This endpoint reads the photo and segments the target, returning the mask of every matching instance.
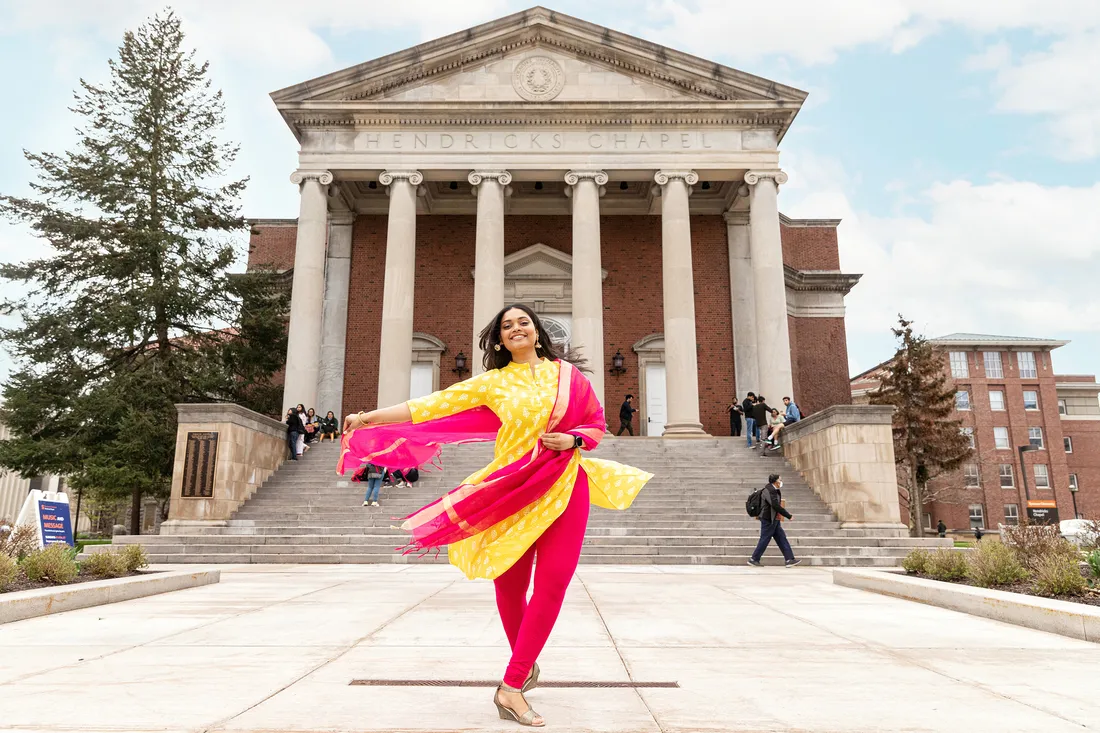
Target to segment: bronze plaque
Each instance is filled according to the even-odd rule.
[[[208,498],[213,496],[218,438],[218,432],[188,432],[187,436],[183,480],[182,497]]]

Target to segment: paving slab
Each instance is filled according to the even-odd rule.
[[[578,569],[554,634],[540,660],[544,682],[639,684],[674,681],[678,687],[539,688],[528,697],[555,731],[686,733],[690,731],[1036,731],[1100,731],[1100,698],[1095,694],[1100,645],[832,584],[829,572],[812,569],[657,566],[587,566]],[[490,686],[507,663],[507,643],[495,613],[492,583],[466,581],[450,566],[223,566],[221,584],[0,626],[0,731],[217,732],[513,731],[519,727],[497,719]],[[394,680],[486,682],[485,686],[392,686]]]

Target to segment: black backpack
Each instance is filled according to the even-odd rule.
[[[746,512],[750,517],[757,518],[761,515],[764,501],[763,494],[766,488],[761,488],[752,492],[746,500]]]

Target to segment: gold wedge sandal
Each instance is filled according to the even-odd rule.
[[[538,686],[538,682],[540,671],[538,664],[534,663],[531,671],[521,690],[522,693],[526,693]]]
[[[502,684],[500,684],[494,694],[494,703],[498,711],[500,719],[514,721],[524,726],[531,727],[545,727],[545,721],[538,723],[533,721],[542,717],[533,708],[529,707],[527,711],[521,715],[516,713],[513,709],[503,705],[500,701],[498,693],[502,691],[512,693],[518,693],[522,694],[522,690]]]

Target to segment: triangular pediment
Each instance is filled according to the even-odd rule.
[[[504,257],[503,268],[506,280],[570,281],[572,277],[572,256],[542,243],[536,243]],[[607,277],[606,270],[601,269],[602,279]],[[476,276],[476,270],[471,270],[471,276]]]
[[[429,105],[442,102],[471,106],[507,103],[566,106],[597,102],[637,104],[747,102],[754,109],[796,111],[807,95],[802,91],[543,8],[537,7],[275,92],[271,95],[281,110],[322,109],[327,105],[346,110],[348,103],[358,102],[375,111],[390,104],[405,111],[418,103]]]

